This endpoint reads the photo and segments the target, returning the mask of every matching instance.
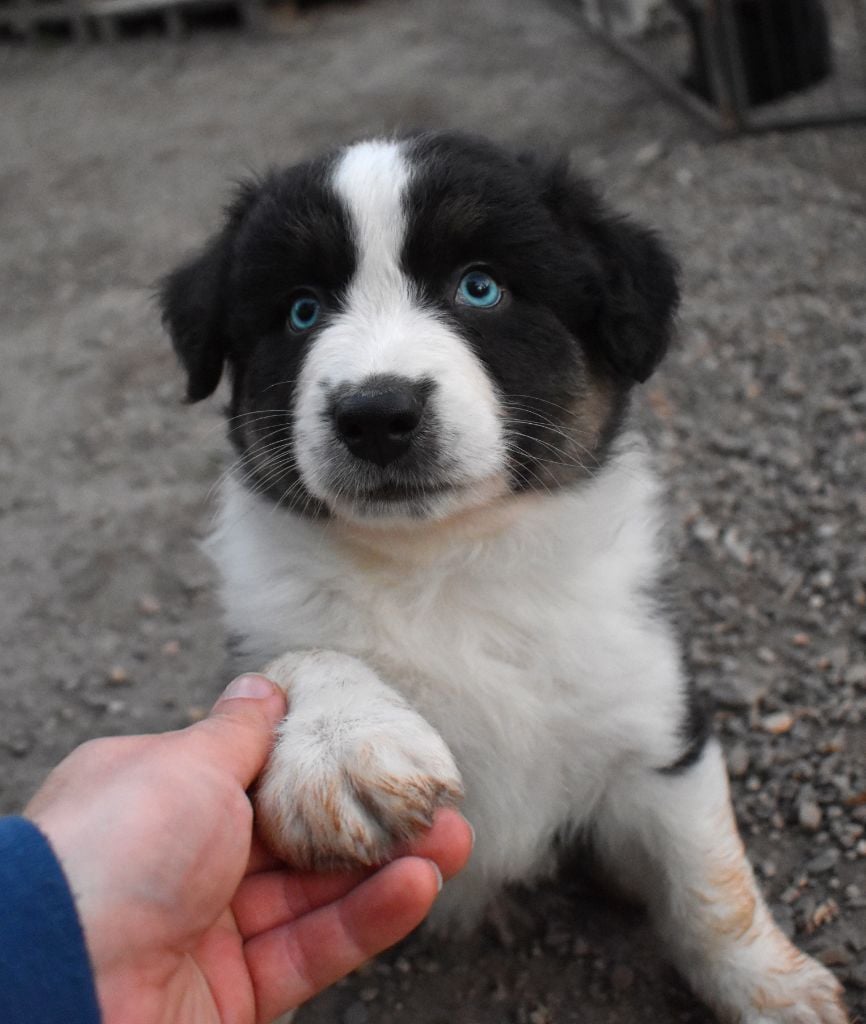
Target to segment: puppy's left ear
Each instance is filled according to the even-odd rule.
[[[650,376],[665,355],[673,334],[675,313],[679,302],[678,265],[655,233],[610,210],[590,184],[573,174],[564,160],[541,167],[532,156],[521,159],[537,177],[543,201],[566,234],[575,255],[575,266],[580,268],[587,320],[582,329],[587,341],[616,372],[632,382],[643,382]]]
[[[187,375],[187,401],[195,402],[210,396],[219,383],[228,351],[226,324],[227,291],[237,229],[257,194],[257,183],[253,181],[241,184],[233,202],[227,207],[225,225],[205,246],[200,253],[171,272],[160,284],[159,295],[163,323],[171,338],[174,349]]]

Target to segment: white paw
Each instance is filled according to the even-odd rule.
[[[849,1018],[842,1001],[842,986],[829,970],[813,959],[792,948],[791,961],[767,976],[764,983],[750,995],[749,1008],[735,1019],[746,1024],[848,1024]]]
[[[409,839],[431,825],[436,807],[458,802],[463,794],[459,772],[443,740],[424,719],[408,706],[376,696],[347,713],[347,708],[324,703],[312,710],[291,711],[280,727],[277,742],[256,793],[255,806],[260,833],[276,854],[297,867],[317,870],[382,863],[399,841]]]

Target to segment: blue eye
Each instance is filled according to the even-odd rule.
[[[456,298],[458,302],[478,308],[489,308],[494,306],[501,300],[502,292],[499,286],[490,275],[483,271],[474,270],[464,274],[459,283]]]
[[[303,295],[294,300],[290,309],[289,322],[292,329],[298,332],[303,332],[312,328],[319,319],[321,308],[319,300],[312,295]]]

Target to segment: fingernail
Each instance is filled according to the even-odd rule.
[[[472,848],[474,849],[475,844],[476,840],[476,834],[475,829],[471,822],[465,819],[470,831]]]
[[[428,860],[428,862],[432,867],[436,875],[437,881],[437,892],[441,892],[443,887],[443,877],[441,872],[437,864],[432,860]]]
[[[253,674],[245,674],[236,678],[227,686],[220,699],[224,700],[240,698],[251,699],[264,699],[274,694],[275,690],[274,684],[264,676]]]

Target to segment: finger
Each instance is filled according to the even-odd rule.
[[[245,944],[245,955],[255,991],[259,1023],[263,1024],[305,1001],[412,931],[429,912],[439,889],[438,871],[432,863],[419,858],[401,858],[379,871],[341,899],[317,910],[290,924],[257,936]]]
[[[245,940],[291,922],[346,895],[372,873],[374,869],[329,873],[297,872],[283,869],[264,872],[247,877],[240,885],[232,903],[232,909],[238,929]]]
[[[232,905],[239,929],[245,939],[290,922],[307,913],[341,897],[371,874],[372,870],[326,873],[286,871],[282,863],[271,857],[261,847],[251,855],[251,866],[235,897]],[[467,821],[455,810],[448,808],[437,811],[433,827],[422,837],[396,853],[395,857],[414,856],[433,861],[444,879],[449,879],[465,866],[472,849],[473,833]]]
[[[471,825],[459,812],[452,808],[442,808],[436,812],[432,828],[419,838],[397,848],[395,856],[411,855],[431,860],[436,863],[444,879],[448,880],[460,871],[468,861],[474,844],[474,833]]]
[[[250,851],[247,867],[244,873],[245,877],[262,872],[286,868],[286,863],[273,855],[254,831]]]
[[[272,745],[275,727],[286,714],[286,702],[284,693],[278,686],[263,676],[251,674],[239,677],[231,683],[215,705],[208,718],[183,731],[184,742],[196,744],[200,749],[196,755],[218,764],[225,769],[245,788],[249,787],[261,770]]]

